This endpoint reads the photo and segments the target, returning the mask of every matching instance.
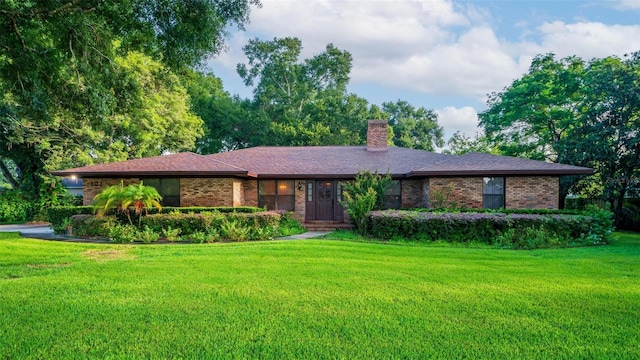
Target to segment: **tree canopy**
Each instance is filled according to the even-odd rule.
[[[576,56],[558,60],[551,54],[535,57],[529,72],[499,93],[491,94],[488,103],[488,110],[480,114],[480,124],[485,130],[488,138],[498,146],[499,150],[507,154],[547,160],[569,164],[593,167],[597,176],[590,178],[589,182],[598,182],[601,196],[614,206],[614,212],[619,219],[625,194],[640,169],[640,138],[638,132],[640,125],[640,54],[636,53],[623,58],[611,57],[586,62]],[[576,177],[566,177],[561,180],[561,196],[566,196],[570,190],[578,191],[586,184]]]
[[[11,161],[18,170],[20,187],[35,194],[40,174],[78,153],[85,153],[74,158],[80,163],[88,161],[109,146],[116,151],[115,157],[140,157],[165,149],[186,147],[199,132],[178,134],[173,138],[155,132],[148,136],[123,134],[118,140],[104,140],[103,134],[108,138],[110,134],[118,135],[135,127],[148,129],[157,126],[150,121],[173,122],[161,111],[150,108],[181,109],[176,115],[186,114],[184,106],[175,102],[187,102],[178,80],[170,73],[200,63],[208,54],[214,54],[222,49],[225,34],[230,25],[242,26],[247,22],[250,6],[259,4],[257,0],[192,0],[188,1],[166,0],[34,0],[30,1],[5,1],[0,4],[0,27],[4,29],[0,38],[0,95],[0,158]],[[197,127],[195,117],[187,115],[186,125]],[[186,142],[176,138],[184,134]],[[160,130],[173,124],[156,128]],[[151,97],[147,91],[155,92]]]

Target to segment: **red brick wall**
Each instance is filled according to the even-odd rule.
[[[367,143],[367,151],[383,151],[387,150],[387,145],[388,129],[387,131],[388,123],[386,120],[368,120]]]
[[[424,201],[424,198],[422,186],[423,180],[402,180],[401,183],[401,194],[402,208],[408,208],[425,207],[426,205]]]
[[[244,198],[244,202],[245,206],[258,207],[258,180],[243,180]]]
[[[94,197],[102,191],[106,187],[118,184],[122,181],[125,186],[134,183],[139,183],[139,178],[84,178],[83,181],[83,205],[87,206],[92,204]]]
[[[456,177],[454,178],[431,178],[429,181],[429,195],[431,207],[437,206],[438,198],[444,199],[443,207],[449,206],[449,203],[453,202],[458,206],[464,206],[470,208],[482,208],[482,201],[483,181],[483,177]],[[439,197],[438,195],[445,195]]]
[[[505,207],[513,209],[536,208],[558,209],[559,182],[559,178],[550,176],[530,177],[505,177]],[[483,177],[457,177],[453,178],[431,178],[429,181],[430,203],[433,208],[436,193],[449,193],[447,202],[454,202],[459,206],[464,206],[470,208],[482,208],[483,204],[482,198],[483,184]]]
[[[294,180],[295,196],[295,208],[294,212],[296,217],[302,220],[305,218],[306,196],[306,180]],[[298,184],[302,184],[302,190],[298,190]]]
[[[182,207],[197,206],[234,206],[234,179],[230,178],[180,178],[180,204]]]
[[[505,180],[506,184],[505,205],[506,208],[514,208],[518,209],[525,208],[538,208],[557,209],[559,198],[559,178],[551,176],[541,177],[507,177]]]

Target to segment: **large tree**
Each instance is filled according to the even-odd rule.
[[[360,144],[365,140],[366,120],[380,117],[382,113],[379,108],[369,105],[366,100],[347,92],[352,59],[350,54],[330,44],[326,46],[325,51],[308,59],[300,60],[302,44],[298,38],[277,38],[271,41],[251,40],[244,48],[248,63],[238,65],[237,69],[245,84],[254,88],[254,97],[252,102],[257,110],[263,112],[269,120],[268,135],[262,139],[263,143],[254,145],[335,145]]]
[[[582,165],[566,145],[571,129],[580,123],[581,109],[580,105],[583,98],[582,88],[585,65],[584,61],[576,57],[570,57],[557,60],[552,53],[535,57],[526,75],[516,80],[501,92],[490,94],[487,110],[479,114],[479,122],[489,140],[493,142],[502,154],[569,164]],[[560,189],[560,201],[561,207],[571,187],[578,181],[578,177],[562,177]]]
[[[508,154],[518,155],[576,165],[593,167],[597,175],[588,179],[592,182],[598,182],[598,186],[590,188],[601,189],[601,196],[614,207],[614,214],[619,222],[624,197],[630,185],[635,182],[640,171],[640,62],[640,55],[636,53],[623,59],[612,57],[585,62],[575,57],[556,60],[552,54],[535,58],[528,73],[501,92],[490,96],[488,110],[480,114],[480,122],[490,139],[496,140],[500,150]],[[565,196],[573,185],[586,185],[576,177],[565,178],[561,182],[561,197]]]
[[[566,150],[574,152],[573,157],[581,158],[582,162],[594,167],[601,184],[603,198],[612,205],[618,226],[621,217],[624,199],[630,187],[637,185],[640,174],[640,52],[622,59],[614,57],[592,60],[584,77],[584,98],[582,104],[581,124],[572,131]]]
[[[169,72],[198,64],[206,56],[217,52],[222,48],[225,31],[232,23],[241,27],[248,21],[249,8],[258,0],[111,0],[33,0],[29,1],[3,1],[0,5],[0,137],[0,158],[11,160],[17,168],[21,187],[36,196],[40,177],[48,168],[77,151],[82,151],[90,147],[94,132],[120,115],[135,122],[139,120],[133,113],[122,114],[121,104],[140,104],[144,102],[139,87],[132,85],[131,74],[141,74],[138,68],[129,68],[117,59],[126,59],[133,53],[137,52],[161,63]],[[171,89],[174,78],[168,75],[154,81],[165,83],[153,89]],[[131,156],[141,156],[146,151],[123,150]],[[163,141],[167,138],[152,137],[151,141]],[[165,115],[146,113],[147,118]],[[146,80],[139,80],[137,85],[144,84]],[[160,102],[149,106],[168,104]],[[158,144],[157,149],[162,149],[164,145]]]
[[[388,114],[389,123],[393,130],[393,144],[397,146],[433,151],[438,147],[444,146],[443,135],[443,128],[437,124],[437,114],[432,110],[421,107],[416,108],[407,102],[402,100],[394,102],[384,102],[381,109]]]

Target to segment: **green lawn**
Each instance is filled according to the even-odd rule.
[[[24,239],[12,234],[0,234],[0,359],[52,358],[366,358],[494,358],[640,359],[640,236],[618,232],[610,246],[528,251],[378,244],[329,240],[285,241],[199,245],[91,245]]]

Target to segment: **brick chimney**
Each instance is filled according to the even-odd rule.
[[[367,143],[367,151],[387,151],[388,124],[387,120],[368,120]]]

